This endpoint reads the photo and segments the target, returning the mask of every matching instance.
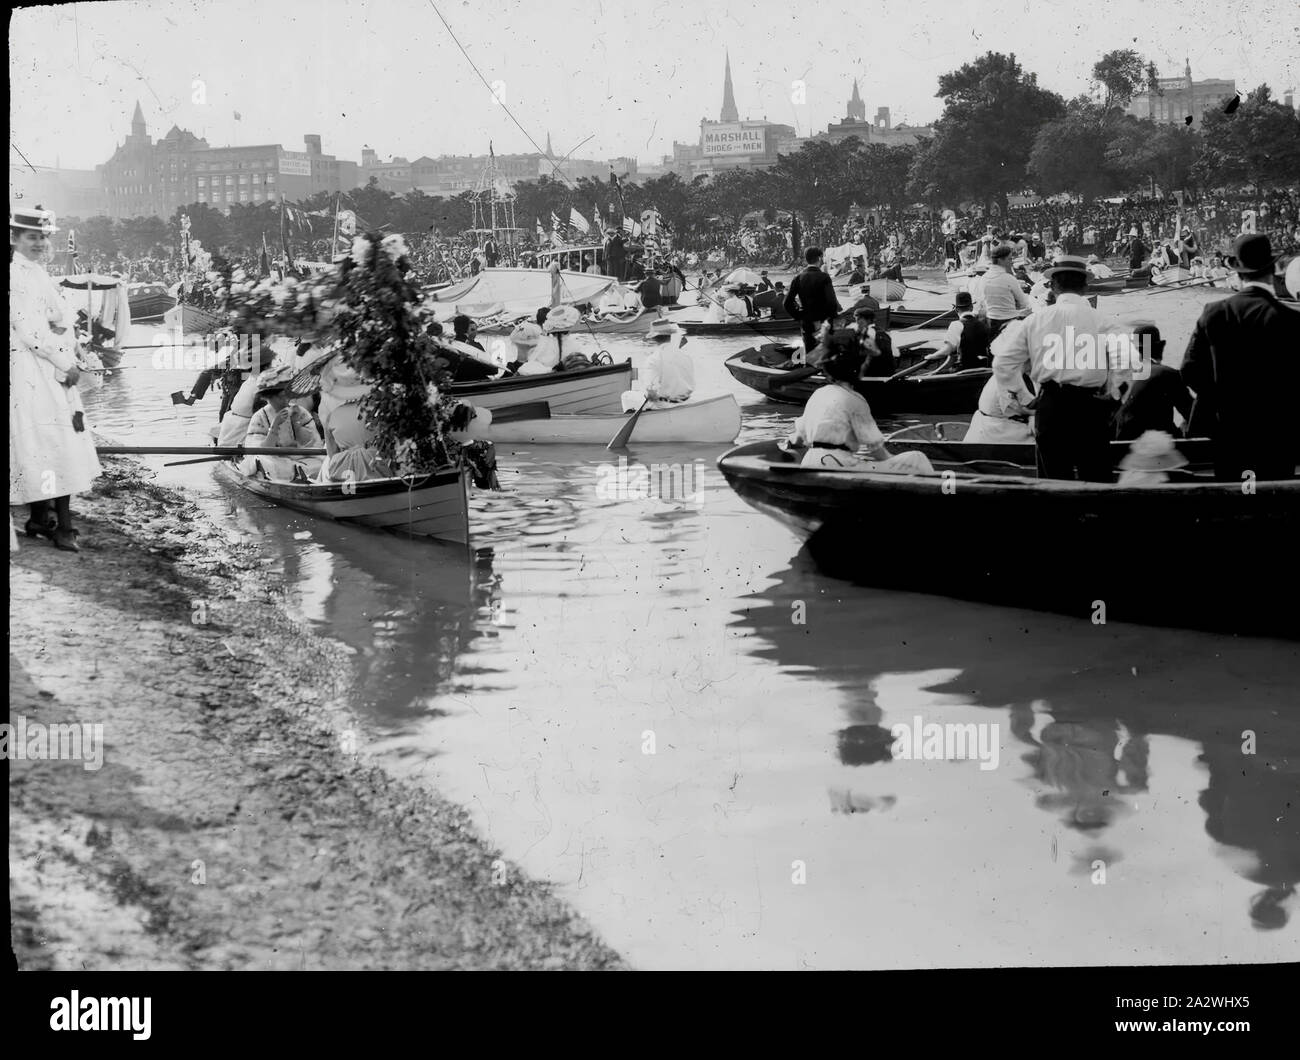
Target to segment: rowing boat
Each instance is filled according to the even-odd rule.
[[[581,414],[585,415],[618,414],[622,411],[621,394],[631,388],[632,372],[631,360],[624,363],[530,375],[516,375],[501,379],[451,384],[449,390],[453,395],[478,407],[496,410],[516,405],[546,402],[553,414]]]
[[[163,315],[163,321],[166,326],[174,331],[178,330],[184,335],[203,335],[210,334],[222,326],[224,322],[221,315],[194,305],[180,303],[167,310]]]
[[[558,291],[552,291],[553,275],[547,270],[506,267],[485,269],[474,275],[425,292],[427,301],[441,309],[440,316],[450,313],[463,313],[478,318],[504,313],[515,317],[534,314],[539,307],[550,306],[556,302],[570,304],[596,303],[615,281],[613,277],[562,270],[555,281]]]
[[[979,472],[996,472],[1011,468],[1033,471],[1036,467],[1036,446],[1032,441],[1023,443],[966,442],[964,438],[971,425],[967,422],[941,421],[910,426],[893,432],[885,438],[885,446],[893,453],[919,451],[925,454],[933,464]],[[1178,450],[1189,462],[1185,470],[1194,471],[1211,468],[1213,464],[1212,441],[1206,438],[1179,438],[1175,443]],[[1117,467],[1130,448],[1130,441],[1112,441],[1112,464]]]
[[[164,284],[155,282],[132,283],[128,287],[128,292],[131,320],[137,323],[150,323],[162,321],[165,313],[177,304],[176,298],[170,294]]]
[[[741,413],[734,396],[725,394],[714,397],[693,400],[643,411],[634,429],[633,439],[637,443],[728,443],[734,440],[741,428]],[[467,437],[511,444],[607,444],[627,422],[627,415],[550,415],[544,404],[526,418],[517,418],[482,426],[476,420],[471,425]]]
[[[469,543],[466,471],[452,467],[422,476],[365,480],[353,483],[305,484],[242,473],[233,461],[219,464],[218,474],[248,492],[271,503],[320,518],[350,524],[460,544]]]
[[[1245,491],[1240,483],[1197,482],[1128,487],[1007,475],[982,476],[950,471],[932,476],[807,469],[771,441],[733,448],[718,460],[719,469],[739,497],[807,538],[810,550],[824,572],[867,584],[1061,611],[1100,622],[1122,620],[1300,637],[1300,610],[1258,606],[1263,578],[1273,598],[1290,601],[1300,589],[1300,566],[1294,562],[1294,542],[1300,531],[1300,480],[1257,482]],[[928,542],[911,562],[891,561],[885,540]],[[1020,542],[1022,547],[1001,547],[998,542]]]
[[[658,318],[655,314],[641,310],[624,316],[598,317],[585,317],[571,331],[576,334],[640,335],[646,333],[652,321]],[[478,329],[478,335],[509,335],[515,327],[515,321],[490,324]]]
[[[914,375],[899,379],[863,378],[857,382],[856,389],[866,398],[874,413],[954,414],[968,412],[976,407],[981,390],[991,375],[989,368],[924,375]],[[816,389],[827,382],[826,377],[820,373],[781,385],[791,369],[778,367],[787,361],[795,347],[770,344],[740,352],[724,362],[728,371],[740,382],[776,401],[799,405],[804,404]],[[923,345],[910,352],[915,356],[928,352]]]
[[[716,323],[682,320],[677,322],[686,332],[688,336],[740,337],[797,333],[800,329],[800,323],[797,319],[787,316],[778,317],[762,317],[750,320]]]
[[[901,281],[890,279],[869,280],[864,285],[870,295],[880,301],[902,301],[906,296],[907,287]]]

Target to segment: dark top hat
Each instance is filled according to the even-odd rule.
[[[967,291],[961,291],[956,293],[954,301],[954,308],[957,310],[969,310],[973,309],[973,302],[972,295]]]
[[[1271,250],[1271,245],[1267,235],[1259,234],[1243,234],[1234,241],[1231,255],[1225,260],[1228,267],[1238,272],[1261,272],[1271,269],[1276,259]]]

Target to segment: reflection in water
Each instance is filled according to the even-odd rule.
[[[1080,834],[1096,837],[1127,820],[1135,823],[1109,839],[1127,844],[1130,858],[1155,840],[1146,796],[1177,799],[1205,784],[1199,798],[1206,833],[1224,847],[1250,852],[1244,860],[1231,849],[1215,851],[1240,876],[1264,886],[1243,911],[1257,927],[1283,927],[1300,878],[1300,818],[1295,809],[1300,790],[1300,719],[1294,711],[1300,648],[1291,642],[1254,639],[1235,641],[1215,636],[1126,626],[1090,627],[1062,617],[952,601],[935,608],[928,597],[871,590],[823,581],[805,550],[768,588],[746,597],[735,624],[754,631],[770,646],[760,652],[785,671],[838,685],[847,696],[843,709],[851,723],[835,733],[835,749],[845,766],[889,761],[889,733],[876,697],[880,674],[928,669],[937,657],[960,670],[928,691],[972,696],[975,703],[1007,714],[1009,731],[1029,749],[1021,758],[1033,771],[1022,780],[1035,792],[1034,804]],[[791,605],[800,599],[808,604],[808,627],[790,623]],[[1166,776],[1151,766],[1152,740],[1163,740]],[[1176,852],[1181,860],[1201,856],[1190,835]],[[1258,753],[1242,753],[1248,732],[1257,735]],[[1192,754],[1171,754],[1170,739],[1191,746]],[[1195,765],[1176,762],[1193,758],[1209,775],[1198,780]],[[1213,669],[1195,664],[1208,655],[1216,657]]]

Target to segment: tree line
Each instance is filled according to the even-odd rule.
[[[1042,196],[1065,193],[1087,200],[1158,185],[1164,194],[1245,185],[1257,190],[1300,182],[1300,117],[1262,84],[1237,101],[1227,100],[1207,111],[1199,125],[1160,124],[1125,112],[1138,92],[1159,90],[1156,65],[1130,49],[1108,52],[1092,68],[1092,92],[1069,100],[1040,86],[1014,56],[992,51],[939,78],[937,95],[945,105],[932,137],[913,146],[865,144],[859,140],[811,141],[764,170],[741,169],[685,180],[675,173],[640,181],[580,179],[573,183],[544,177],[516,185],[515,225],[532,238],[538,220],[549,234],[553,212],[566,225],[574,208],[590,223],[597,209],[608,223],[655,207],[683,243],[699,243],[734,233],[746,218],[772,223],[792,215],[808,226],[847,216],[853,208],[874,210],[888,220],[919,206],[936,210],[969,202],[1005,211],[1009,195],[1032,189]],[[324,192],[294,203],[283,218],[278,203],[233,204],[227,214],[195,202],[166,221],[156,218],[71,220],[81,246],[109,256],[145,257],[178,245],[181,213],[190,216],[191,234],[209,248],[255,254],[264,243],[277,254],[283,236],[291,244],[330,238],[339,196]],[[342,206],[355,211],[363,226],[451,240],[472,226],[472,192],[445,198],[414,192],[399,196],[372,182],[341,196]]]

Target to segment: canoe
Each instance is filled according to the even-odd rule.
[[[991,369],[984,368],[938,374],[910,376],[902,379],[868,378],[859,380],[856,388],[867,400],[874,414],[899,413],[932,414],[942,415],[972,412],[976,408],[981,390],[991,375]],[[803,405],[815,390],[828,381],[821,373],[798,380],[785,387],[779,385],[790,370],[776,367],[787,360],[794,347],[771,344],[743,351],[726,360],[725,366],[737,380],[773,400],[796,405]]]
[[[177,304],[163,314],[163,322],[168,328],[179,331],[184,335],[204,335],[212,333],[223,325],[224,321],[222,316],[214,312],[190,304]]]
[[[482,408],[497,409],[518,405],[545,402],[553,414],[618,415],[622,413],[621,394],[631,388],[632,372],[631,360],[624,363],[533,375],[516,375],[504,379],[452,384],[449,389],[456,397]]]
[[[128,295],[131,318],[135,323],[150,323],[162,320],[165,313],[177,304],[176,298],[168,293],[166,286],[160,283],[137,283],[128,285]]]
[[[636,444],[653,443],[728,443],[734,440],[741,428],[741,413],[734,396],[726,394],[715,397],[692,400],[661,409],[648,408],[640,415],[631,440]],[[472,438],[481,438],[498,443],[523,444],[607,444],[627,422],[628,414],[602,415],[582,415],[561,414],[538,418],[518,419],[477,428],[473,423],[467,435]]]
[[[999,472],[1009,468],[1033,471],[1036,467],[1036,447],[1034,443],[968,443],[963,440],[970,426],[969,422],[940,421],[915,425],[895,431],[886,437],[885,445],[892,452],[921,451],[936,465],[977,472]],[[1206,438],[1181,438],[1174,441],[1178,450],[1189,462],[1184,471],[1208,470],[1213,466],[1212,441]],[[1127,441],[1112,441],[1112,463],[1116,468],[1130,449],[1131,443]]]
[[[347,484],[303,484],[242,474],[231,461],[218,465],[218,474],[256,496],[279,506],[337,522],[466,545],[469,541],[466,472],[454,467],[419,477],[371,480]]]
[[[1260,605],[1261,585],[1275,599],[1289,602],[1300,589],[1300,564],[1294,563],[1294,542],[1300,530],[1300,480],[1258,482],[1249,493],[1238,483],[1196,482],[1134,487],[1000,475],[982,476],[950,471],[932,476],[805,470],[770,441],[736,447],[718,459],[718,467],[732,488],[748,503],[804,536],[822,572],[867,584],[1065,612],[1094,622],[1133,621],[1300,638],[1300,609]],[[894,545],[908,541],[910,553],[900,562]]]

